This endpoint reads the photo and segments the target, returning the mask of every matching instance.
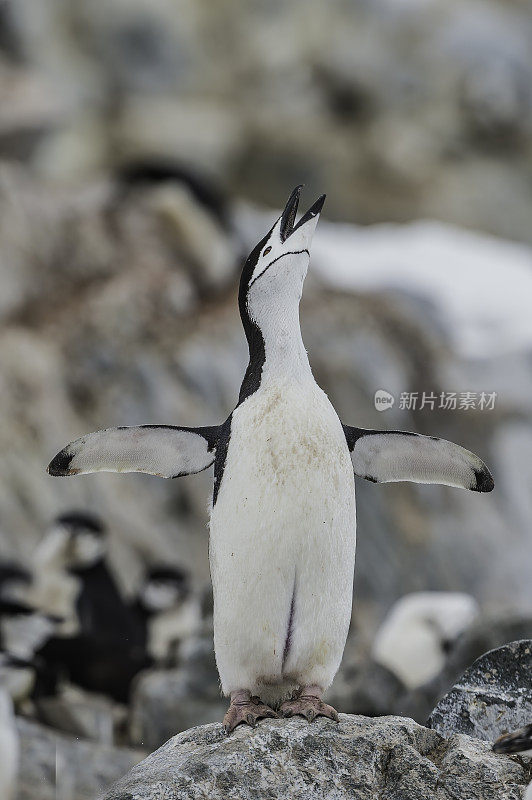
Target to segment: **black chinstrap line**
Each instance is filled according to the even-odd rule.
[[[296,255],[306,253],[310,258],[310,253],[308,249],[304,249],[296,251],[290,251],[279,256],[269,263],[251,282],[248,286],[248,292],[251,287],[273,264],[282,259],[290,255]]]

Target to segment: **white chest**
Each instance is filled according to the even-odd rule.
[[[305,383],[293,381],[291,385],[268,386],[252,395],[234,412],[225,469],[211,519],[210,557],[214,596],[215,651],[224,691],[287,681],[282,669],[299,676],[295,683],[315,682],[324,687],[329,685],[340,661],[349,625],[355,552],[356,513],[353,470],[342,426],[326,395],[311,380]],[[283,661],[291,608],[293,633],[289,660]]]
[[[317,510],[322,518],[330,520],[339,504],[354,494],[353,470],[341,423],[327,396],[313,381],[303,383],[270,385],[250,396],[233,414],[230,439],[223,478],[212,520],[217,521],[221,514],[259,524],[271,520],[275,513],[278,525],[294,523],[299,528]]]

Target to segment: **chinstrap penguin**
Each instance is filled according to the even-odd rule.
[[[174,666],[177,660],[178,645],[185,639],[199,632],[201,625],[201,610],[200,599],[192,590],[190,584],[190,576],[187,570],[179,566],[155,565],[148,570],[133,606],[133,611],[136,616],[141,633],[142,645],[147,656],[155,663],[167,666]]]
[[[103,522],[91,515],[77,512],[62,516],[57,522],[68,536],[60,539],[60,546],[53,546],[54,560],[66,578],[72,580],[75,588],[73,603],[75,626],[66,632],[62,630],[47,642],[39,654],[49,668],[61,673],[74,684],[88,691],[105,694],[120,702],[128,702],[131,682],[137,673],[149,665],[143,644],[144,632],[130,606],[123,597],[107,559],[107,534]]]
[[[483,492],[493,489],[493,477],[477,455],[445,440],[407,432],[366,430],[342,424],[329,399],[314,380],[300,333],[299,304],[310,258],[310,245],[326,196],[320,197],[295,225],[301,186],[292,193],[281,216],[247,258],[240,281],[239,309],[249,348],[249,361],[235,409],[223,424],[196,428],[165,425],[111,428],[83,436],[60,451],[48,466],[49,475],[64,476],[97,472],[144,472],[167,478],[196,473],[214,465],[214,487],[210,526],[210,561],[214,598],[214,646],[223,693],[232,699],[223,723],[228,732],[241,723],[253,724],[262,717],[302,715],[310,721],[320,714],[338,720],[337,712],[321,699],[340,665],[350,621],[355,553],[355,475],[377,482],[408,481],[445,484]]]
[[[46,613],[41,610],[18,601],[0,600],[0,681],[5,687],[18,708],[30,699],[34,700],[42,694],[52,694],[56,692],[60,675],[57,665],[49,663],[45,655],[63,621],[61,618]]]
[[[105,531],[101,520],[93,514],[80,510],[71,510],[55,518],[34,552],[34,578],[30,595],[31,602],[48,613],[61,616],[64,621],[62,635],[73,635],[78,629],[76,602],[80,589],[80,582],[69,570],[76,562],[93,560],[99,557],[105,547]]]
[[[0,644],[2,649],[18,659],[31,661],[35,654],[52,635],[60,621],[60,618],[49,615],[38,609],[18,601],[0,600]]]

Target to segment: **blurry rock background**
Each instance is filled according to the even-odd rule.
[[[530,636],[532,515],[532,342],[525,309],[532,296],[532,18],[529,3],[462,0],[293,0],[289,3],[188,0],[0,1],[0,557],[28,564],[51,518],[73,507],[97,511],[111,529],[111,560],[125,596],[135,593],[144,564],[165,561],[190,567],[198,588],[208,586],[207,505],[213,480],[209,472],[171,482],[140,475],[99,475],[61,480],[47,477],[44,466],[65,443],[96,428],[154,422],[197,425],[220,423],[234,406],[247,355],[235,300],[242,255],[262,234],[296,182],[306,182],[303,204],[326,190],[326,217],[350,227],[321,223],[302,305],[302,329],[314,373],[345,421],[365,427],[409,429],[450,438],[479,453],[492,468],[497,489],[487,497],[439,486],[358,484],[358,537],[353,628],[342,673],[334,687],[346,711],[408,712],[423,722],[435,699],[480,652],[463,645],[469,659],[425,699],[405,700],[392,675],[375,689],[360,680],[378,626],[398,598],[420,589],[469,592],[481,606],[479,626],[499,632],[492,646]],[[179,728],[220,715],[211,655],[198,671],[203,638],[176,672],[141,679],[136,689],[130,744],[153,747]],[[498,392],[494,410],[400,409],[400,392]],[[177,723],[158,731],[161,693],[170,699]],[[384,414],[374,410],[377,389],[392,391],[397,403]],[[426,275],[448,276],[447,295],[426,287]],[[463,297],[461,326],[447,309]],[[383,264],[389,271],[382,280],[369,279]],[[467,321],[477,319],[472,339]]]
[[[432,216],[530,241],[530,179],[532,106],[532,68],[529,50],[531,19],[528,3],[466,0],[350,0],[277,2],[221,0],[214,6],[204,0],[118,0],[112,2],[5,0],[2,4],[2,151],[31,163],[45,176],[64,179],[87,177],[127,157],[148,152],[175,156],[223,180],[231,191],[276,207],[289,187],[302,180],[329,190],[328,215],[363,222]]]

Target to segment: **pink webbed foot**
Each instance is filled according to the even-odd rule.
[[[223,724],[224,730],[226,734],[231,733],[239,724],[246,724],[254,727],[258,720],[265,718],[278,718],[279,715],[271,708],[262,702],[259,697],[251,696],[249,692],[243,691],[231,693],[231,703],[224,717]]]
[[[304,687],[296,698],[285,701],[281,704],[280,711],[283,717],[303,716],[310,722],[320,716],[326,717],[338,722],[339,718],[336,710],[321,699],[322,690],[317,687],[313,686],[311,687]]]

